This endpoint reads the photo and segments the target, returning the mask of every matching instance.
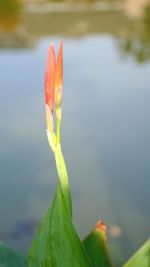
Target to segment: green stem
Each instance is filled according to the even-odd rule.
[[[52,149],[54,153],[55,157],[56,165],[59,178],[61,189],[64,196],[65,201],[67,209],[71,217],[72,217],[72,211],[71,196],[69,186],[68,176],[66,166],[63,155],[61,149],[60,139],[60,135],[61,117],[56,116],[56,136],[55,134],[48,131],[47,132],[48,139],[50,146]],[[58,115],[57,113],[56,115]]]
[[[72,213],[71,196],[69,186],[68,176],[66,166],[63,155],[61,149],[60,143],[59,142],[56,146],[55,155],[56,165],[59,178],[61,187],[64,197],[66,205],[66,206],[71,217],[72,217]]]

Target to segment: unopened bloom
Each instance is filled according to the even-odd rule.
[[[49,49],[47,62],[45,76],[45,93],[46,113],[47,127],[49,131],[53,132],[54,130],[54,124],[53,115],[54,105],[56,108],[56,118],[60,120],[61,120],[61,110],[62,94],[62,90],[63,70],[63,41],[61,41],[59,48],[57,60],[57,63],[56,61],[55,52],[53,44],[51,44]]]

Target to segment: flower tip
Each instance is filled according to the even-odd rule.
[[[59,47],[58,55],[59,57],[59,53],[61,58],[63,57],[63,48],[64,40],[61,40]]]
[[[55,59],[55,52],[54,45],[52,42],[49,47],[48,56],[49,57],[51,57],[48,59],[52,59],[53,56]]]
[[[64,40],[62,39],[59,45],[58,53],[58,57],[63,58],[63,50]]]
[[[106,229],[107,231],[105,223],[101,220],[99,220],[96,224],[95,229],[103,232],[104,233],[106,233]]]
[[[63,46],[64,42],[64,40],[63,38],[60,42],[60,46]]]
[[[52,49],[54,49],[54,43],[50,43],[49,50]]]

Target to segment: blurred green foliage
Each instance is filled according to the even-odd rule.
[[[131,56],[139,63],[141,64],[150,59],[150,6],[146,6],[145,10],[141,19],[137,21],[136,22],[135,24],[125,37],[120,39],[120,48],[124,55]]]
[[[0,16],[4,16],[3,17],[7,15],[11,16],[11,15],[15,13],[16,14],[20,8],[21,3],[17,0],[0,0]]]
[[[0,267],[26,267],[28,266],[27,259],[24,258],[19,252],[15,251],[12,249],[8,247],[1,243],[0,244]]]
[[[0,28],[5,30],[9,31],[15,28],[18,23],[19,19],[21,4],[19,0],[0,0]]]
[[[86,3],[103,2],[116,2],[116,0],[69,0],[71,1],[65,0],[47,0],[50,2],[57,2],[55,3],[59,2],[63,2],[74,3],[83,3],[81,2]],[[120,1],[122,0],[118,0]]]

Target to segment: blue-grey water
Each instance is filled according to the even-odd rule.
[[[111,246],[112,255],[120,263],[130,256],[149,236],[150,230],[150,163],[150,80],[150,62],[148,57],[139,62],[134,53],[123,53],[120,39],[112,33],[107,33],[103,32],[71,36],[66,34],[46,34],[37,39],[33,46],[24,46],[14,49],[13,45],[3,45],[0,51],[0,97],[1,101],[0,110],[0,239],[25,253],[29,247],[34,233],[33,229],[37,225],[49,206],[51,198],[54,192],[57,178],[53,156],[49,148],[46,136],[45,112],[43,84],[46,58],[49,45],[53,41],[57,50],[60,39],[64,36],[64,77],[63,100],[62,137],[63,150],[67,163],[73,202],[74,220],[77,229],[82,237],[86,235],[100,218],[104,220],[108,228],[108,236]],[[119,228],[119,233],[114,236],[113,227]]]

